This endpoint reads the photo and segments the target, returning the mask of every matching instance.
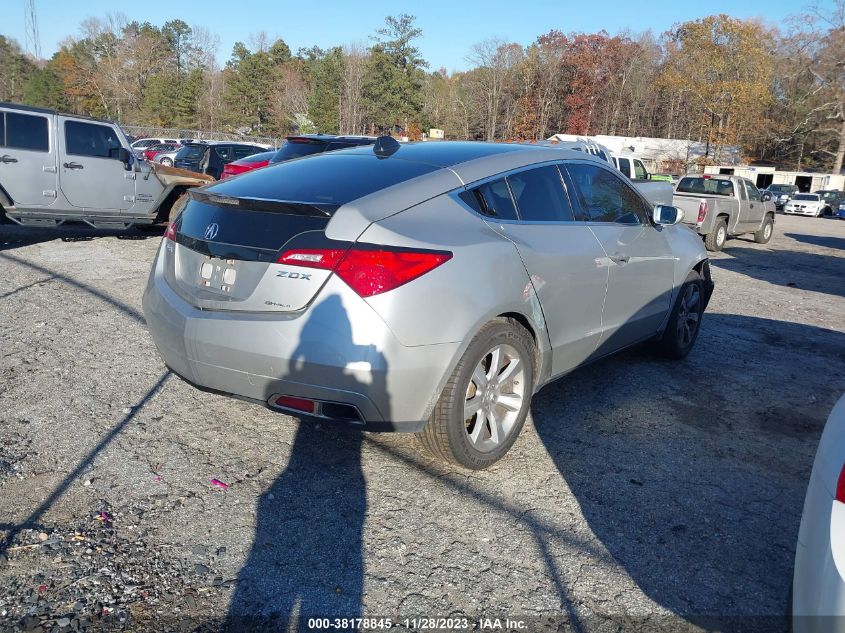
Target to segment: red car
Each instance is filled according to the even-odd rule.
[[[146,160],[152,161],[157,154],[161,152],[168,152],[177,151],[181,146],[177,144],[165,143],[150,146],[141,153]]]
[[[225,165],[222,173],[220,179],[223,179],[256,169],[267,166],[271,158],[276,153],[276,149],[272,151],[257,153]]]

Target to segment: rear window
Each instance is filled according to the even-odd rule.
[[[289,139],[284,143],[271,160],[272,163],[278,163],[318,153],[323,152],[327,146],[327,142],[315,139]]]
[[[217,183],[206,190],[212,193],[240,198],[245,197],[335,206],[342,205],[380,190],[436,170],[437,166],[394,159],[381,159],[373,155],[364,155],[341,153],[327,153],[305,161],[292,161],[247,173],[238,178]]]
[[[182,146],[176,156],[176,159],[197,160],[201,158],[205,151],[206,147],[205,145],[193,144]]]
[[[792,185],[770,185],[768,190],[774,193],[791,193],[796,188]]]
[[[685,193],[711,195],[716,195],[730,197],[735,195],[733,183],[729,180],[697,177],[686,177],[681,179],[676,189],[677,193]]]

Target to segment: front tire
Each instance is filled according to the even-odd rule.
[[[721,251],[727,239],[727,226],[724,218],[718,218],[714,226],[712,231],[705,236],[705,245],[708,251],[717,252]]]
[[[757,244],[765,244],[769,242],[773,233],[773,227],[774,221],[772,217],[767,215],[763,225],[760,229],[754,233],[754,239]]]
[[[534,346],[532,336],[513,320],[497,319],[485,325],[473,339],[455,368],[435,407],[423,431],[417,434],[423,446],[434,457],[475,470],[487,468],[503,457],[515,442],[526,420],[534,385]]]
[[[681,288],[670,315],[665,331],[656,343],[656,350],[664,357],[676,360],[685,358],[693,347],[697,339],[704,310],[704,286],[698,272],[692,271]]]

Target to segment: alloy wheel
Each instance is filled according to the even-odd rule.
[[[699,307],[701,299],[701,293],[698,285],[694,283],[689,283],[683,293],[678,312],[677,323],[678,341],[683,348],[688,347],[694,339],[700,323],[700,311]]]
[[[465,430],[471,445],[480,452],[490,452],[507,440],[516,425],[525,395],[525,382],[523,361],[515,348],[507,344],[498,344],[484,355],[474,370],[467,388],[464,406]]]

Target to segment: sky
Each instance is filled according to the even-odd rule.
[[[423,35],[417,44],[432,69],[464,70],[473,65],[466,60],[472,45],[493,36],[525,46],[553,28],[565,32],[596,32],[603,29],[612,34],[622,31],[661,33],[677,23],[719,13],[739,18],[759,18],[769,25],[780,25],[787,17],[800,13],[808,6],[809,0],[711,0],[703,2],[601,0],[596,2],[525,0],[432,0],[413,2],[398,0],[275,0],[222,1],[218,0],[132,0],[34,0],[39,30],[42,57],[50,57],[67,36],[80,37],[79,24],[88,17],[103,17],[110,12],[121,12],[131,20],[148,21],[159,26],[171,19],[180,18],[192,26],[201,26],[220,37],[216,57],[221,64],[227,60],[236,41],[250,42],[250,36],[264,30],[272,40],[280,36],[294,52],[301,47],[319,46],[323,48],[350,43],[369,45],[371,35],[383,25],[385,16],[406,13],[416,16]],[[28,0],[0,0],[4,10],[0,34],[14,38],[25,47],[25,10]]]

